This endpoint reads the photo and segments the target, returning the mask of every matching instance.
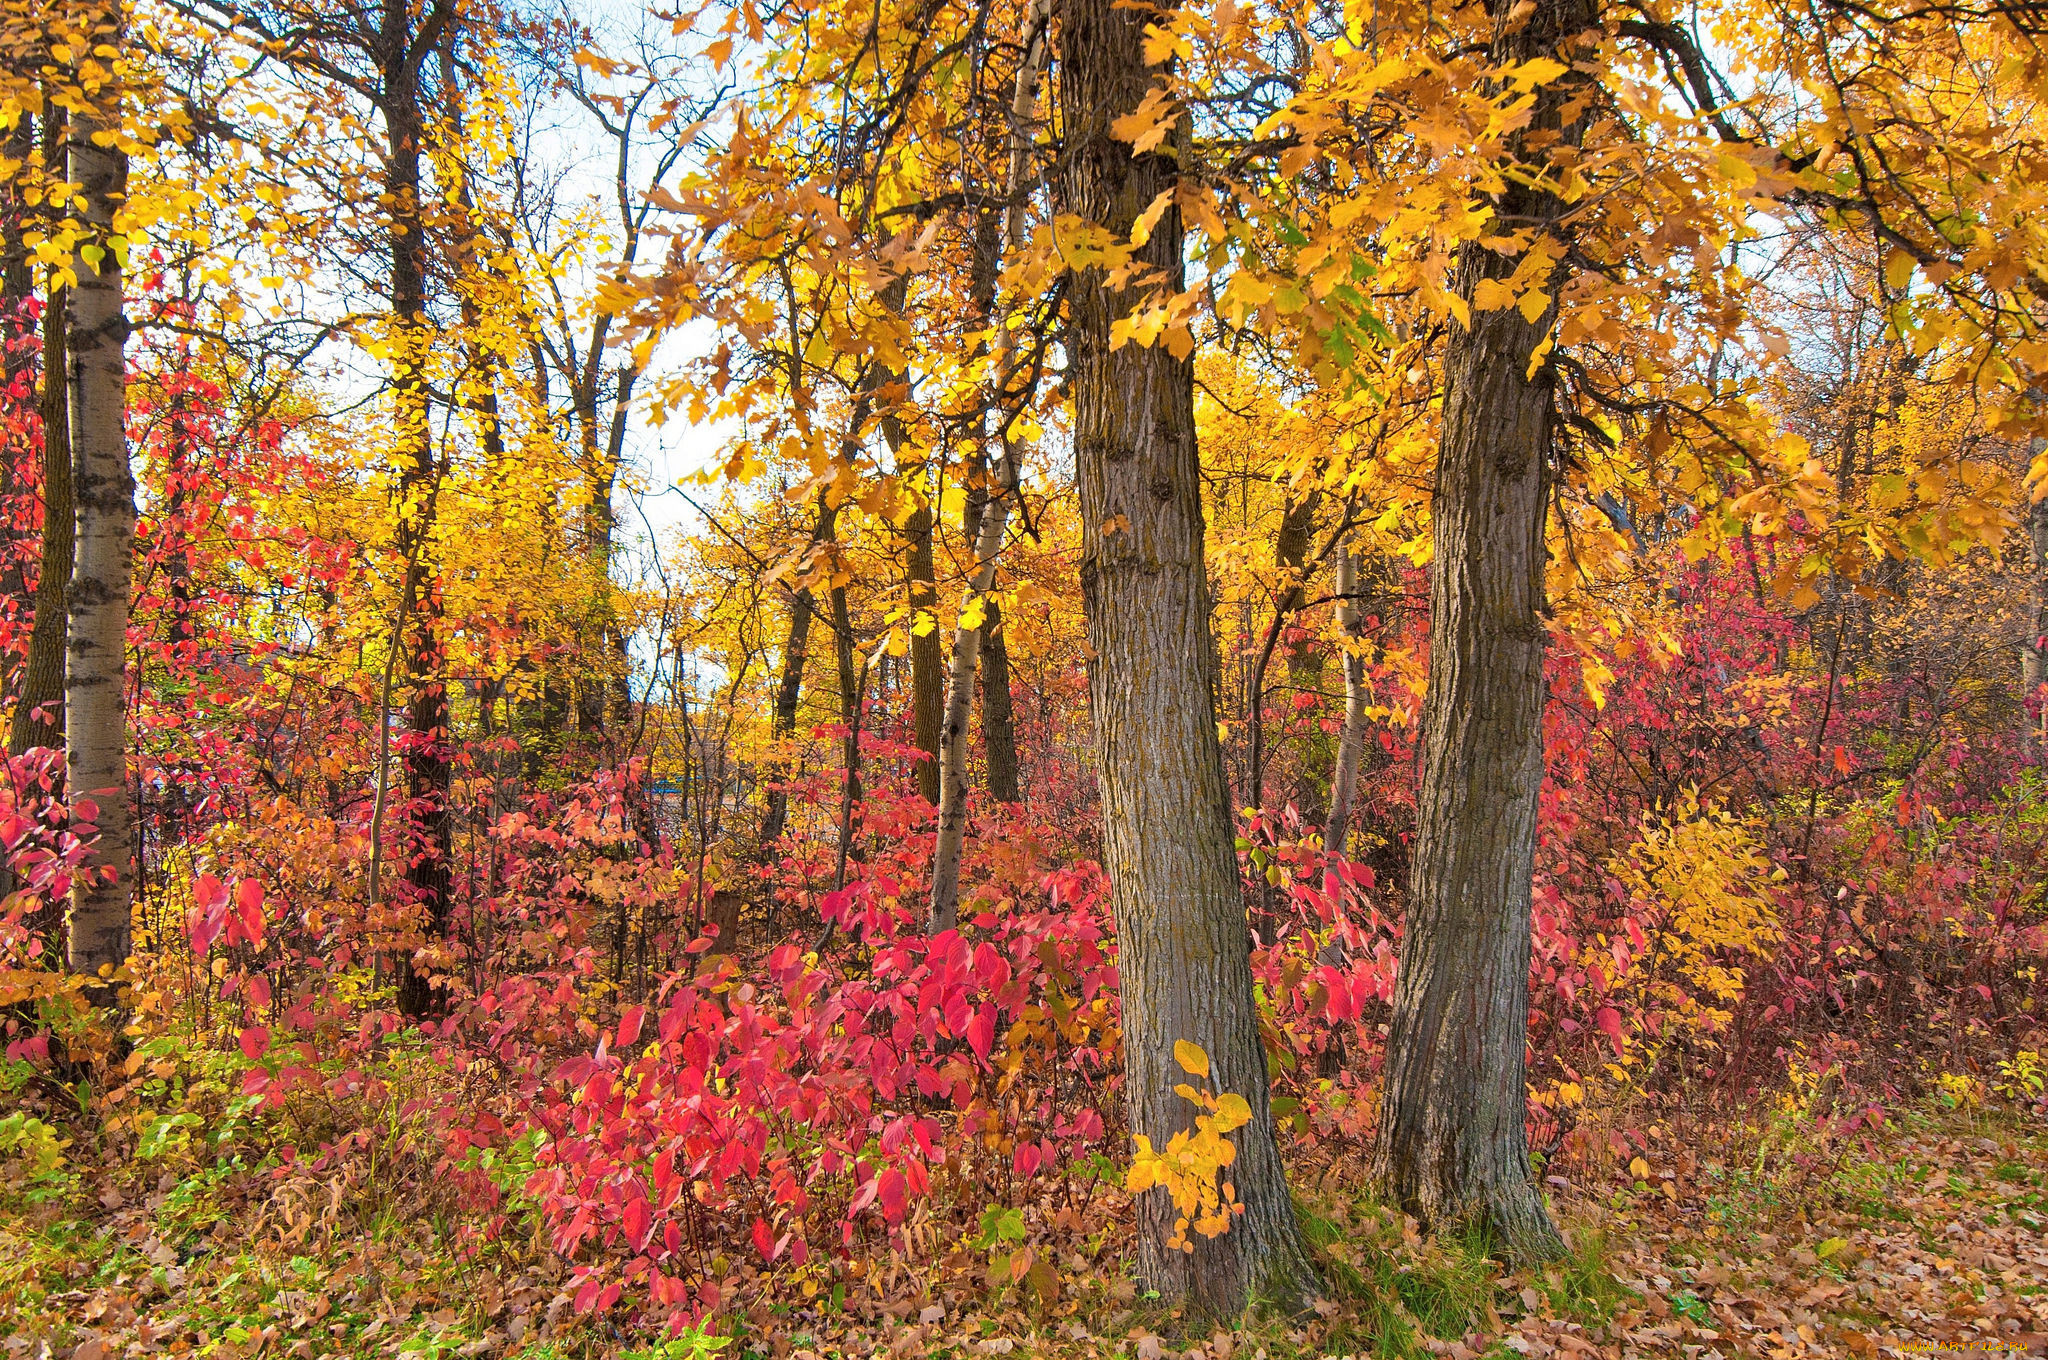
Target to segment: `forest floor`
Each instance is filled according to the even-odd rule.
[[[1649,1148],[1670,1149],[1667,1166],[1643,1157],[1549,1181],[1577,1257],[1544,1272],[1503,1272],[1482,1254],[1419,1239],[1410,1224],[1344,1192],[1343,1163],[1312,1177],[1302,1200],[1332,1291],[1314,1316],[1222,1332],[1147,1303],[1125,1273],[1122,1193],[982,1209],[977,1235],[964,1208],[896,1251],[877,1241],[867,1255],[763,1275],[721,1256],[714,1262],[745,1309],[724,1318],[725,1337],[634,1335],[621,1308],[600,1319],[574,1312],[568,1274],[509,1202],[494,1231],[437,1196],[424,1166],[366,1138],[316,1172],[288,1154],[247,1107],[229,1100],[215,1117],[149,1114],[136,1137],[102,1144],[113,1165],[94,1159],[98,1127],[47,1087],[0,1099],[0,1359],[101,1360],[137,1355],[327,1356],[717,1359],[864,1356],[1232,1357],[1351,1356],[1667,1356],[1703,1360],[1736,1356],[2048,1355],[2048,1127],[2008,1112],[1926,1106],[1895,1113],[1882,1129],[1833,1143],[1774,1131],[1649,1130]]]

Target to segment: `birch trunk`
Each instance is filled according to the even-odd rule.
[[[130,808],[127,786],[126,635],[136,520],[135,487],[125,435],[125,344],[127,331],[119,256],[110,244],[117,207],[125,196],[127,165],[123,152],[95,144],[94,135],[119,123],[118,92],[105,89],[96,108],[73,113],[68,141],[68,177],[81,186],[80,204],[88,241],[104,252],[95,263],[81,254],[68,300],[69,418],[75,512],[64,690],[68,794],[96,803],[99,836],[91,864],[100,873],[79,875],[71,892],[67,962],[73,971],[95,977],[122,964],[129,954],[133,880]],[[117,17],[107,42],[119,46],[121,36]]]
[[[1554,1258],[1564,1249],[1528,1169],[1525,1064],[1533,861],[1543,754],[1546,477],[1552,438],[1555,370],[1531,359],[1555,323],[1554,301],[1532,322],[1517,307],[1471,312],[1470,326],[1453,325],[1446,354],[1446,388],[1434,498],[1430,670],[1423,717],[1424,753],[1414,866],[1387,1050],[1376,1171],[1387,1197],[1436,1231],[1470,1226],[1490,1235],[1519,1261]],[[1568,63],[1589,16],[1581,0],[1537,0],[1534,13],[1512,18],[1509,0],[1493,0],[1495,61],[1505,65],[1553,55]],[[1573,143],[1579,129],[1564,122],[1563,107],[1581,87],[1570,76],[1539,88],[1531,118],[1537,146]],[[1548,224],[1563,211],[1557,199],[1519,175],[1493,205],[1503,221]],[[1456,291],[1469,302],[1481,281],[1510,277],[1518,261],[1469,242],[1460,253]]]
[[[964,619],[956,627],[946,683],[946,701],[939,734],[940,788],[928,927],[934,935],[957,925],[960,864],[967,822],[967,751],[969,711],[987,618],[977,618],[970,627]],[[1015,347],[1006,325],[996,339],[995,375],[989,403],[998,424],[999,458],[992,487],[973,534],[975,562],[962,612],[987,613],[999,556],[1020,477],[1018,450],[1009,436],[1004,412],[1014,371]],[[1026,17],[1025,53],[1015,79],[1010,110],[1006,213],[996,261],[1022,243],[1025,225],[1024,192],[1031,151],[1029,124],[1050,52],[1050,0],[1034,0]]]
[[[1238,1132],[1230,1180],[1245,1209],[1218,1238],[1194,1237],[1190,1253],[1168,1246],[1176,1211],[1161,1188],[1137,1196],[1138,1274],[1163,1296],[1227,1318],[1256,1296],[1295,1310],[1322,1290],[1297,1222],[1275,1134],[1248,955],[1249,939],[1214,704],[1215,679],[1191,362],[1163,345],[1110,347],[1111,324],[1142,301],[1139,292],[1111,290],[1099,268],[1071,275],[1067,341],[1083,540],[1081,583],[1091,656],[1089,684],[1123,1005],[1125,1078],[1131,1132],[1161,1148],[1190,1126],[1194,1107],[1172,1089],[1185,1079],[1173,1055],[1177,1040],[1205,1049],[1216,1089],[1244,1096],[1252,1117]],[[1177,183],[1173,146],[1140,156],[1113,136],[1112,123],[1137,109],[1155,82],[1144,56],[1144,32],[1159,13],[1106,0],[1063,0],[1059,87],[1065,146],[1056,182],[1059,209],[1127,237],[1137,217]],[[1133,261],[1183,287],[1183,229],[1177,207],[1168,206]]]

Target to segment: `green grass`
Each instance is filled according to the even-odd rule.
[[[1534,1288],[1548,1311],[1592,1325],[1608,1321],[1631,1297],[1605,1267],[1606,1243],[1598,1233],[1584,1230],[1571,1235],[1571,1256],[1536,1271],[1508,1272],[1498,1259],[1497,1243],[1476,1231],[1436,1238],[1418,1245],[1403,1243],[1399,1217],[1367,1200],[1323,1209],[1303,1202],[1297,1210],[1339,1310],[1328,1336],[1319,1341],[1317,1353],[1354,1353],[1382,1360],[1416,1360],[1430,1354],[1429,1341],[1459,1340],[1471,1332],[1497,1324],[1500,1312],[1522,1309],[1521,1289]]]

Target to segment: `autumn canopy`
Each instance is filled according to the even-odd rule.
[[[1976,1291],[1896,1318],[1850,1287],[1882,1228],[1815,1226],[1923,1149],[1997,1149],[2000,1184],[2048,1177],[2048,182],[2048,24],[2033,5],[1922,0],[1300,0],[817,0],[648,6],[446,0],[0,0],[0,1043],[0,1256],[0,1327],[89,1360],[176,1334],[237,1353],[590,1356],[1038,1354],[1656,1352],[1844,1353],[2048,1329],[1987,1217]],[[1794,1234],[1756,1257],[1783,1303],[1734,1305],[1729,1243]]]

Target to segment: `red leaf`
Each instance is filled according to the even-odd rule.
[[[264,924],[264,891],[259,881],[245,877],[237,885],[234,896],[235,907],[244,936],[250,944],[260,944],[263,938]]]
[[[904,1213],[905,1191],[905,1177],[901,1171],[893,1168],[881,1173],[878,1179],[879,1190],[878,1200],[886,1220],[892,1224],[901,1223]]]
[[[1611,1007],[1603,1007],[1596,1013],[1595,1020],[1599,1028],[1608,1035],[1613,1043],[1618,1057],[1625,1052],[1625,1037],[1622,1018],[1619,1012]]]
[[[771,1228],[765,1219],[757,1217],[754,1222],[752,1233],[753,1242],[765,1261],[774,1261],[776,1244]]]
[[[634,1251],[640,1251],[644,1248],[652,1226],[649,1206],[643,1197],[634,1194],[626,1203],[623,1215],[623,1225],[627,1241]]]
[[[228,895],[225,887],[219,878],[210,874],[202,874],[194,879],[192,890],[196,906],[203,912],[210,912],[225,904]]]
[[[618,1024],[614,1048],[620,1050],[624,1050],[636,1042],[640,1034],[644,1020],[646,1009],[644,1005],[637,1005],[627,1010],[622,1016]]]
[[[966,1037],[970,1046],[979,1058],[986,1060],[992,1049],[995,1030],[995,1015],[992,1007],[984,1006],[977,1009],[967,1025]]]
[[[245,1028],[240,1033],[239,1042],[242,1053],[252,1062],[258,1060],[269,1046],[270,1036],[267,1027],[258,1025]]]

